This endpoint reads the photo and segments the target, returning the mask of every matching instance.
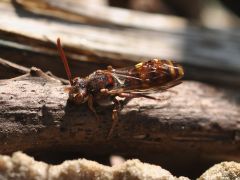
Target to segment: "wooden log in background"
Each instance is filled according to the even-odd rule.
[[[132,24],[127,26],[124,22],[128,20],[123,18],[122,23],[115,25],[108,20],[104,20],[109,23],[103,26],[97,25],[90,21],[89,24],[79,24],[82,16],[86,20],[91,19],[86,15],[76,16],[79,14],[74,8],[68,14],[75,13],[75,20],[78,16],[78,24],[70,20],[62,19],[71,7],[78,7],[78,3],[74,6],[67,6],[63,0],[61,4],[66,7],[65,11],[58,10],[56,14],[56,7],[49,8],[53,1],[47,1],[48,8],[38,6],[42,1],[35,2],[35,1],[12,1],[16,3],[11,4],[7,1],[0,4],[1,11],[0,30],[0,45],[2,50],[1,57],[22,65],[37,66],[46,71],[49,70],[54,74],[63,77],[62,65],[57,56],[55,44],[57,37],[61,37],[67,54],[70,59],[74,75],[86,75],[97,69],[105,67],[110,64],[117,67],[121,67],[134,64],[141,59],[147,59],[151,57],[170,58],[181,62],[185,66],[187,79],[195,80],[239,87],[240,83],[238,77],[240,73],[239,52],[239,31],[228,31],[224,32],[197,27],[192,27],[187,25],[186,21],[179,18],[163,17],[159,15],[151,15],[144,13],[139,13],[135,14],[127,10],[111,9],[110,13],[124,14],[131,14],[132,19]],[[159,18],[155,23],[151,23],[156,28],[141,26],[135,26],[134,24],[139,15],[146,18],[144,22],[150,22],[151,19]],[[169,22],[169,26],[157,26],[164,22]],[[26,8],[29,6],[29,2],[31,2],[31,8]],[[18,7],[25,7],[25,10]],[[105,15],[105,19],[109,16]]]
[[[198,161],[200,157],[217,161],[225,159],[239,160],[240,136],[239,126],[240,122],[240,97],[237,91],[229,90],[225,90],[200,83],[187,81],[173,89],[178,94],[166,93],[153,95],[162,97],[171,96],[169,100],[159,102],[142,99],[135,99],[131,101],[125,106],[120,115],[120,121],[113,134],[109,140],[106,138],[112,123],[111,116],[111,108],[105,108],[97,107],[100,118],[99,123],[95,118],[86,105],[77,106],[67,102],[68,96],[64,91],[64,86],[57,80],[35,69],[31,71],[32,77],[28,74],[14,79],[0,81],[0,106],[2,107],[0,111],[0,139],[2,143],[0,150],[1,153],[10,153],[20,149],[26,152],[38,154],[47,150],[56,152],[56,148],[60,151],[84,153],[87,157],[92,155],[99,156],[114,153],[118,153],[130,157],[138,157],[150,162],[156,162],[158,158],[163,165],[165,160],[179,165],[185,162],[185,168],[189,167],[189,162]]]

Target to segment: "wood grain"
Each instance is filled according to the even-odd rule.
[[[85,152],[97,154],[102,154],[118,152],[134,155],[144,156],[153,156],[157,154],[170,154],[173,156],[180,153],[182,157],[196,159],[191,156],[199,155],[206,157],[237,160],[239,156],[240,140],[239,136],[240,120],[240,97],[237,91],[218,88],[201,83],[186,81],[173,89],[177,94],[169,92],[153,95],[161,97],[170,97],[169,100],[160,101],[149,100],[142,98],[134,99],[128,103],[120,113],[120,121],[115,129],[111,139],[106,138],[111,126],[111,107],[102,107],[96,106],[101,121],[96,121],[94,116],[85,104],[78,106],[68,102],[68,96],[64,91],[64,86],[57,80],[47,75],[36,69],[31,69],[31,75],[27,74],[14,79],[0,81],[0,104],[2,108],[0,110],[0,139],[2,143],[0,150],[1,153],[10,153],[18,150],[29,151],[38,151],[41,149],[50,150],[57,147],[62,151]],[[138,151],[134,150],[141,145],[141,150]],[[97,145],[99,151],[94,150]]]

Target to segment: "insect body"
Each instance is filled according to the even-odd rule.
[[[93,105],[95,103],[101,104],[104,101],[113,102],[114,106],[112,116],[113,122],[112,127],[109,133],[109,138],[113,131],[113,129],[116,124],[118,120],[118,113],[121,108],[121,104],[116,97],[121,97],[127,100],[139,97],[143,97],[157,100],[157,98],[148,95],[149,93],[154,91],[157,92],[165,91],[168,89],[181,83],[181,78],[183,77],[184,73],[182,66],[173,61],[168,60],[152,59],[146,62],[139,63],[134,66],[126,67],[127,68],[113,69],[110,65],[107,70],[98,70],[94,72],[88,76],[84,78],[77,77],[73,79],[65,56],[63,50],[61,46],[60,39],[58,39],[57,42],[58,49],[71,85],[68,89],[69,93],[69,99],[77,104],[81,104],[87,102],[89,107],[98,119],[98,117]]]
[[[141,91],[148,91],[149,89],[162,90],[160,89],[165,90],[180,83],[180,79],[182,78],[184,74],[183,69],[180,65],[173,61],[167,60],[152,59],[146,62],[142,62],[132,67],[125,68],[121,69],[112,70],[113,74],[121,80],[122,78],[122,88],[126,91],[130,91],[134,92]]]

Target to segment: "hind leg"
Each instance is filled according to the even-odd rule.
[[[128,103],[131,99],[136,98],[142,97],[155,100],[160,100],[154,97],[150,96],[149,96],[145,94],[137,93],[124,93],[120,90],[115,90],[101,89],[101,91],[100,92],[106,95],[110,95],[114,96],[113,100],[114,104],[114,108],[112,112],[112,120],[113,120],[111,128],[108,134],[108,140],[111,137],[117,124],[119,120],[118,118],[118,114],[124,105]],[[122,101],[118,101],[120,100],[116,99],[117,95],[119,97],[126,98]]]

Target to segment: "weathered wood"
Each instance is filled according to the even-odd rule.
[[[96,121],[94,116],[85,104],[77,106],[68,102],[68,96],[64,91],[64,86],[58,81],[33,68],[31,75],[26,75],[13,79],[0,81],[0,138],[1,144],[0,149],[0,153],[10,153],[18,150],[38,152],[44,149],[50,150],[58,148],[62,151],[87,152],[88,155],[93,154],[102,154],[118,152],[144,157],[161,157],[167,154],[171,155],[170,159],[175,157],[181,153],[181,158],[194,160],[198,156],[225,159],[239,160],[240,136],[240,99],[238,91],[226,90],[200,83],[187,81],[173,89],[177,94],[169,92],[153,95],[161,97],[171,97],[170,99],[161,102],[142,98],[134,99],[128,103],[120,113],[120,121],[114,131],[112,136],[108,141],[106,138],[112,123],[111,116],[111,107],[96,107],[101,121]],[[136,152],[136,148],[141,146],[141,150]]]
[[[105,6],[101,6],[97,4],[81,2],[81,1],[68,0],[64,0],[60,3],[55,0],[41,0],[36,3],[31,0],[18,0],[16,1],[28,10],[35,13],[37,9],[38,14],[42,14],[49,15],[49,10],[56,12],[51,16],[60,17],[68,21],[72,20],[80,22],[86,22],[97,25],[101,24],[102,25],[115,25],[125,27],[132,27],[136,28],[154,30],[158,31],[163,28],[165,31],[174,32],[177,30],[182,30],[187,26],[188,22],[182,18],[175,16],[160,15],[151,13],[146,13],[138,11],[124,9],[122,8],[111,7]],[[67,12],[70,16],[70,20],[69,18],[62,15]],[[71,19],[74,15],[76,17]]]
[[[214,83],[224,84],[235,86],[240,86],[240,79],[238,78],[240,73],[239,53],[239,32],[224,32],[188,26],[189,25],[173,27],[174,31],[170,31],[166,28],[160,26],[158,30],[151,30],[147,31],[142,27],[134,28],[126,27],[122,28],[113,26],[98,26],[77,24],[64,20],[60,21],[61,15],[57,19],[53,17],[49,20],[50,16],[41,16],[41,11],[39,10],[38,16],[34,15],[19,8],[15,12],[13,6],[6,2],[0,4],[1,15],[0,22],[0,43],[2,51],[1,56],[22,65],[37,66],[45,71],[49,70],[58,76],[62,76],[63,72],[61,63],[58,59],[56,49],[54,44],[58,36],[61,37],[67,54],[70,58],[70,63],[74,64],[73,71],[75,75],[87,75],[95,69],[104,67],[110,64],[118,67],[137,63],[140,59],[154,57],[175,59],[182,62],[186,69],[186,78],[199,80]],[[168,17],[156,16],[168,20]],[[25,57],[17,54],[24,53]],[[119,8],[117,12],[124,12]],[[85,63],[78,63],[79,60]],[[24,5],[25,0],[21,2]]]
[[[7,79],[16,77],[30,72],[30,68],[16,64],[4,59],[0,58],[0,79]],[[45,73],[49,76],[54,78],[58,80],[63,84],[68,85],[69,83],[69,81],[65,79],[61,78],[58,77],[54,75],[49,71],[48,71]]]

